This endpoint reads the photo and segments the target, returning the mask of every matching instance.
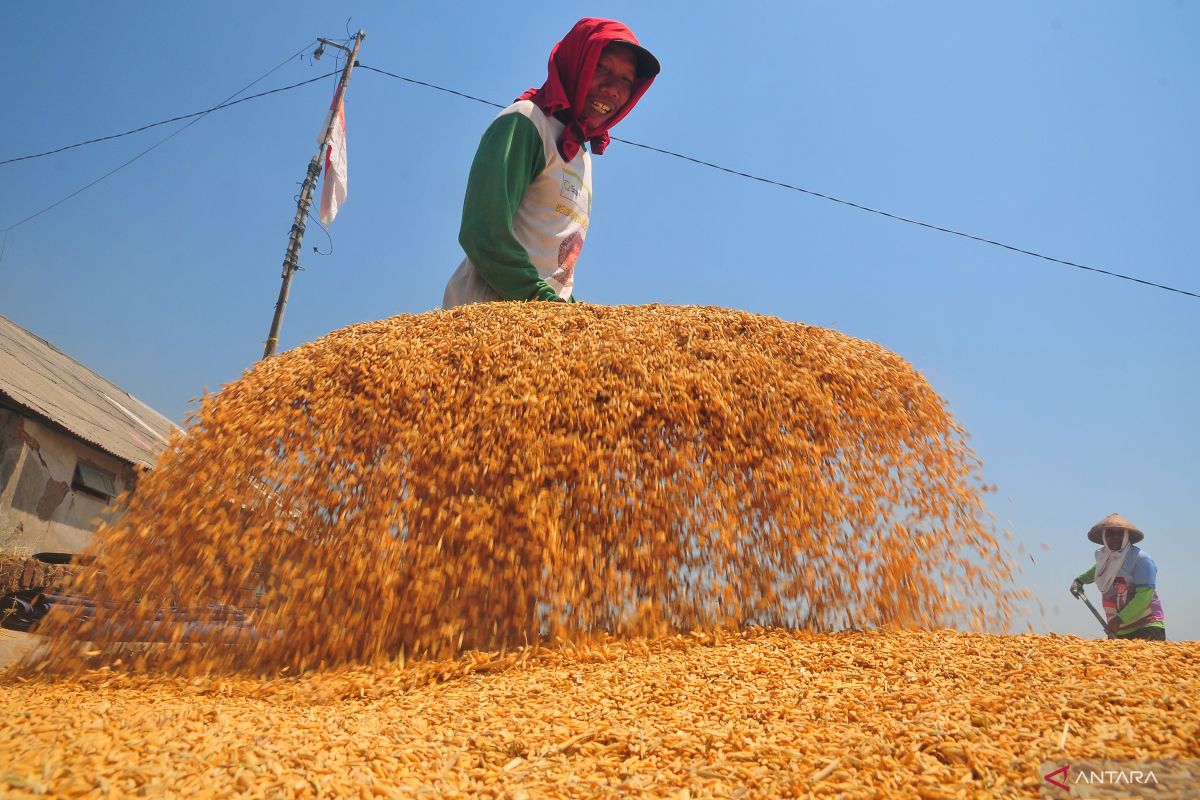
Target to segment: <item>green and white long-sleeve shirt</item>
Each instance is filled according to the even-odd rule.
[[[591,207],[591,166],[589,153],[583,148],[569,163],[558,153],[557,140],[565,125],[547,116],[530,101],[518,101],[502,111],[484,133],[470,170],[459,237],[466,255],[445,288],[443,307],[496,300],[572,300],[575,264],[587,233]]]

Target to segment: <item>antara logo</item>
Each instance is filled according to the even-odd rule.
[[[1070,792],[1072,785],[1157,785],[1159,781],[1152,770],[1116,769],[1091,769],[1087,768],[1077,769],[1075,776],[1071,777],[1071,764],[1065,764],[1043,776],[1045,781],[1055,787]]]
[[[1139,784],[1146,785],[1159,783],[1152,771],[1130,770],[1080,770],[1072,783],[1077,784]]]

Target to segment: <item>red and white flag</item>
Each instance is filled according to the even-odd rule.
[[[340,206],[346,201],[348,182],[344,102],[341,94],[337,92],[318,137],[318,144],[328,129],[331,117],[336,114],[325,155],[324,175],[321,202],[320,219],[325,226],[331,224]]]

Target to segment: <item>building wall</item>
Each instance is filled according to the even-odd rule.
[[[10,409],[0,407],[0,557],[24,557],[35,552],[48,551],[80,553],[88,546],[101,519],[112,519],[120,513],[114,508],[106,510],[106,502],[90,494],[71,488],[76,466],[80,459],[114,475],[117,496],[130,488],[135,480],[134,469],[125,462]]]

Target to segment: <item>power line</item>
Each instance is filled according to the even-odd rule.
[[[222,104],[203,110],[156,122],[123,132],[84,141],[43,152],[0,161],[1,166],[21,161],[34,159],[52,155],[83,146],[116,139],[145,131],[153,128],[231,107],[241,103],[297,88],[337,74],[338,69],[320,76],[287,86],[281,87]]]
[[[804,188],[738,171],[674,152],[618,138],[611,137],[617,141],[678,158],[749,179],[789,189],[910,224],[984,243],[1059,264],[1098,273],[1189,296],[1200,299],[1198,294],[1134,277],[1053,257],[990,239],[909,218],[842,199]]]
[[[358,68],[375,72],[410,83],[431,88],[488,105],[498,108],[505,108],[506,106],[457,91],[422,81],[410,78],[362,64],[357,64]]]
[[[190,115],[193,119],[157,142],[103,175],[46,207],[3,229],[1,233],[6,234],[10,231],[36,218],[78,195],[138,160],[205,117],[214,110],[232,104],[232,100],[242,93],[267,77],[307,50],[312,41],[264,74],[231,95],[220,104],[209,110]],[[305,82],[309,83],[329,76],[324,75]]]
[[[1052,257],[1034,251],[942,226],[936,225],[874,208],[787,183],[750,174],[672,151],[647,145],[613,136],[613,140],[687,161],[744,178],[798,192],[906,223],[957,236],[1062,265],[1101,274],[1200,299],[1199,294],[1104,269]],[[365,65],[359,67],[410,83],[434,89],[498,108],[507,107],[500,104],[430,83],[417,80]]]

